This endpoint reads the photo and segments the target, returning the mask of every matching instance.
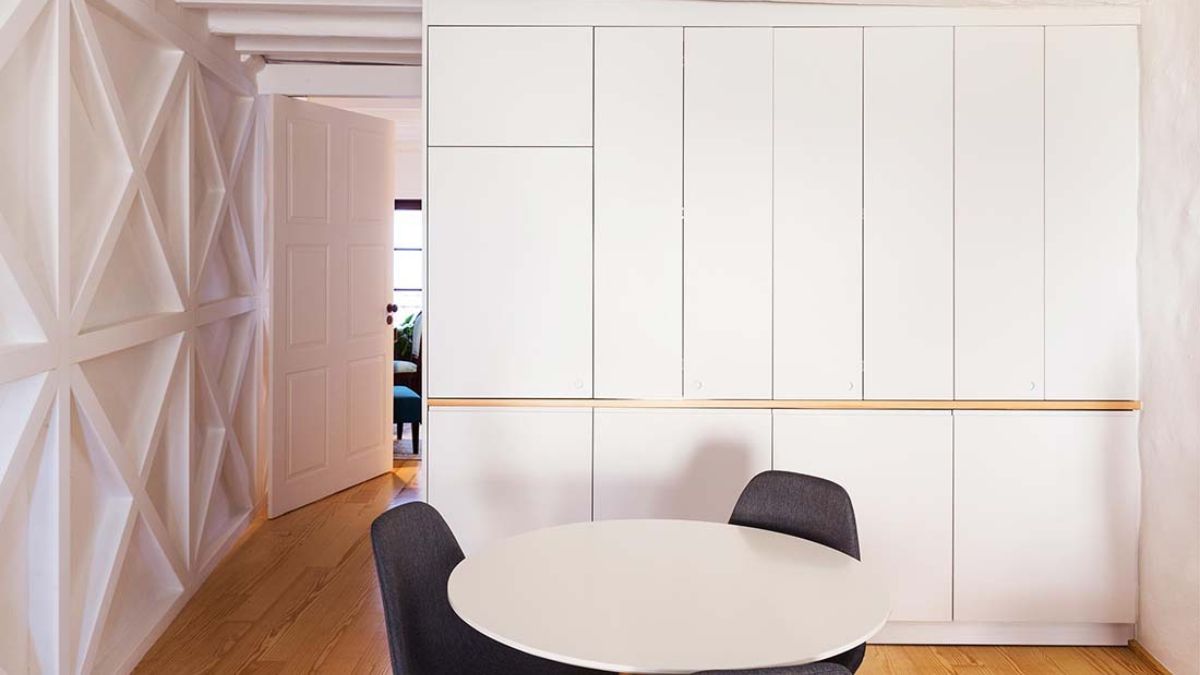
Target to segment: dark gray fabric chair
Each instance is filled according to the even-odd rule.
[[[757,475],[745,487],[734,508],[730,520],[731,524],[773,531],[809,540],[829,547],[856,558],[861,559],[855,518],[851,500],[844,488],[834,482],[818,477],[783,471],[767,471]],[[866,644],[825,660],[843,666],[853,673],[860,667],[865,656]]]
[[[534,657],[496,642],[471,628],[455,614],[448,601],[447,583],[452,570],[465,557],[448,525],[434,508],[422,502],[413,502],[396,507],[379,516],[371,526],[371,538],[384,607],[393,672],[397,675],[461,675],[503,673],[527,673],[531,675],[585,675],[597,672]]]
[[[694,675],[848,675],[852,672],[840,664],[825,662],[816,663],[799,666],[743,670],[705,671]]]

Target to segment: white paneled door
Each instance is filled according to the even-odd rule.
[[[679,398],[682,394],[682,309],[683,65],[683,28],[597,28],[595,35],[595,379],[595,396],[603,398]]]
[[[867,399],[952,399],[953,391],[953,28],[866,28],[864,38],[864,390]]]
[[[955,29],[955,395],[961,399],[1042,399],[1044,394],[1043,267],[1043,29],[1039,27],[964,27]]]
[[[684,277],[684,396],[690,398],[763,399],[772,397],[771,297],[772,279],[772,28],[689,28],[685,30],[684,163],[685,178]]]
[[[1137,399],[1137,239],[1139,82],[1137,28],[1133,26],[1047,27],[1046,38],[1046,397],[1052,399]]]
[[[774,398],[862,399],[862,28],[803,28],[775,30],[774,47],[774,341]]]
[[[431,397],[468,397],[587,398],[592,395],[592,156],[591,148],[438,148],[428,150],[429,186],[427,203],[429,279],[426,364]]]
[[[270,389],[272,439],[268,507],[271,518],[389,470],[392,458],[390,399],[392,331],[386,320],[392,280],[392,129],[389,121],[275,95],[270,99],[272,226],[271,360]]]
[[[950,621],[952,617],[953,443],[952,419],[949,411],[774,411],[774,468],[827,478],[845,487],[853,500],[863,561],[885,571],[890,580],[893,621]]]

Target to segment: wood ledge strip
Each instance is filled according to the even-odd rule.
[[[519,398],[429,398],[429,407],[463,407],[496,408],[525,407],[690,409],[704,408],[745,409],[856,410],[1000,410],[1061,411],[1132,411],[1141,409],[1141,401],[1115,400],[1092,401],[1072,400],[809,400],[738,399],[734,400],[656,399],[562,399]]]
[[[1156,673],[1163,675],[1171,675],[1171,672],[1136,639],[1131,639],[1128,644],[1130,650],[1146,664],[1151,669]]]

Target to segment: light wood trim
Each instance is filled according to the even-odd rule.
[[[1155,657],[1136,639],[1131,639],[1128,643],[1130,650],[1150,668],[1155,672],[1164,675],[1171,675],[1171,671],[1168,669]]]
[[[530,407],[592,408],[660,408],[785,409],[842,410],[983,410],[1120,411],[1141,410],[1141,401],[1108,400],[1104,401],[988,400],[786,400],[763,399],[759,400],[661,399],[590,399],[486,398],[432,398],[428,400],[429,407],[468,407],[491,408]]]

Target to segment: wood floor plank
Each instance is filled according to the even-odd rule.
[[[378,514],[398,504],[419,499],[420,463],[409,461],[390,473],[273,520],[257,519],[230,555],[218,566],[138,666],[137,673],[278,675],[284,673],[327,673],[359,675],[385,675],[392,671],[369,538],[369,524]],[[1032,675],[1123,674],[1155,675],[1155,671],[1127,648],[934,646],[871,646],[859,675]]]

